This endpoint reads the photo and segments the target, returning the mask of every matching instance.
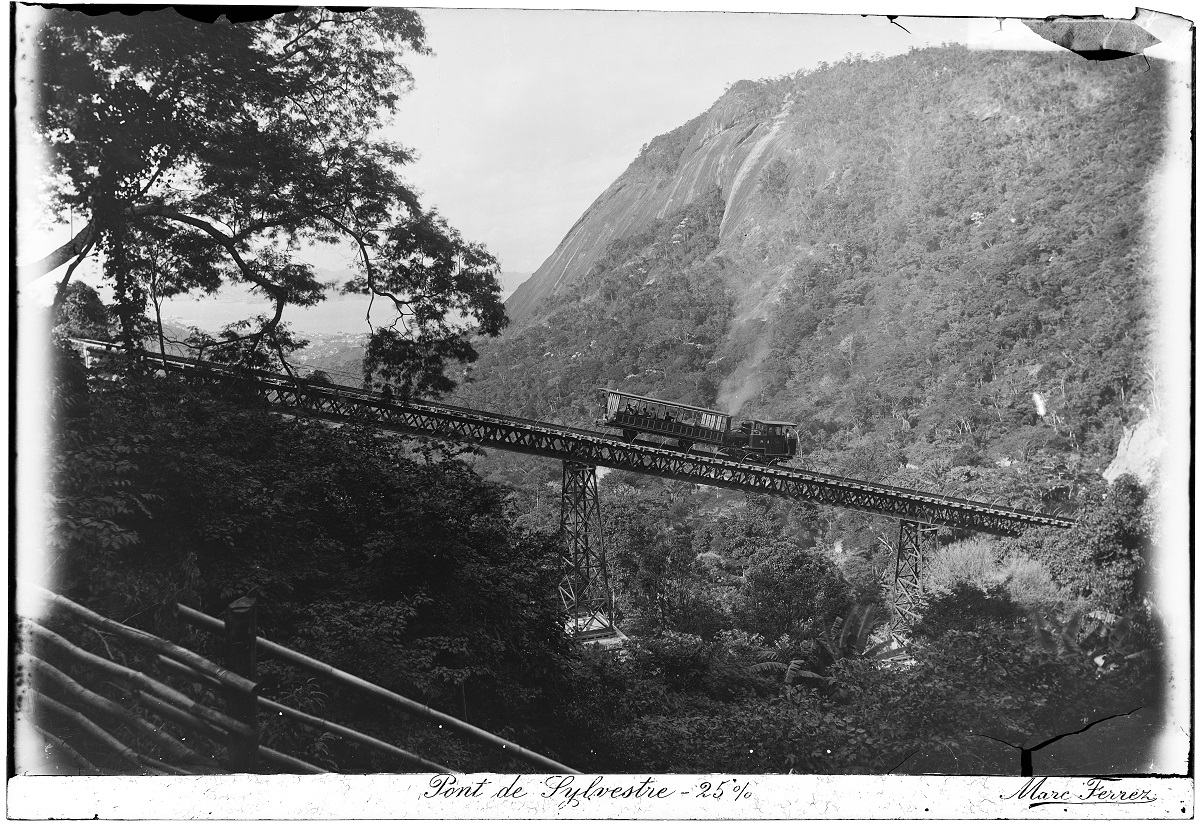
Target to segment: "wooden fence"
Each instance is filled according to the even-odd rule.
[[[454,770],[388,742],[261,696],[257,662],[260,654],[369,696],[383,705],[426,720],[545,772],[576,773],[572,769],[477,727],[257,635],[255,599],[242,598],[229,605],[223,621],[183,605],[175,605],[180,618],[192,626],[218,634],[224,648],[224,667],[186,648],[105,617],[66,598],[33,585],[20,584],[21,592],[42,595],[51,617],[83,631],[92,631],[107,655],[90,652],[34,618],[20,617],[21,649],[16,658],[19,680],[18,716],[81,770],[91,773],[140,773],[170,775],[226,773],[326,773],[320,766],[261,744],[259,710],[385,754],[403,771],[450,773]],[[106,639],[114,637],[132,645],[136,667],[120,663]],[[166,684],[167,679],[180,680],[196,697]]]

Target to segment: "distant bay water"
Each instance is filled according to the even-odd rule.
[[[228,324],[260,314],[269,314],[274,311],[271,303],[247,289],[237,287],[223,290],[219,296],[196,298],[183,298],[164,301],[162,312],[165,320],[214,332]],[[312,307],[287,307],[283,318],[295,332],[313,335],[328,335],[344,333],[369,332],[366,317],[370,301],[364,296],[335,296]],[[370,315],[376,325],[389,323],[395,316],[377,299]]]
[[[216,331],[230,323],[274,311],[271,302],[242,285],[225,287],[216,295],[196,298],[184,297],[164,301],[162,313],[165,320],[210,331]],[[371,300],[365,295],[331,295],[326,300],[312,307],[287,307],[284,318],[295,332],[308,335],[326,335],[368,333],[369,327],[366,319]],[[376,299],[371,312],[371,322],[377,326],[391,322],[395,317],[384,300]],[[530,273],[505,273],[502,277],[502,295],[506,300],[519,283],[528,277]]]

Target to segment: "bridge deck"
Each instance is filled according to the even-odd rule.
[[[999,535],[1015,535],[1032,526],[1070,527],[1074,522],[1063,517],[789,467],[758,465],[707,454],[685,453],[659,446],[626,442],[607,434],[444,404],[419,401],[401,403],[377,393],[340,386],[316,384],[275,373],[226,367],[174,356],[146,355],[169,371],[203,379],[236,380],[251,386],[272,405],[290,412],[336,421],[372,421],[387,430],[408,434],[439,436],[495,448],[762,494],[796,498],[873,513],[924,524],[974,530]]]

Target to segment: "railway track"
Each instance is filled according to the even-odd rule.
[[[236,382],[257,392],[275,407],[288,412],[335,421],[372,421],[387,431],[448,438],[487,447],[689,481],[748,492],[802,499],[896,518],[924,525],[974,530],[999,535],[1016,535],[1034,526],[1069,527],[1075,522],[1060,516],[786,466],[751,463],[707,453],[688,452],[633,442],[595,431],[441,403],[421,401],[400,402],[381,393],[337,385],[319,384],[277,373],[218,365],[177,356],[144,353],[144,357],[168,372],[203,381]],[[111,343],[76,341],[82,348],[114,349]]]

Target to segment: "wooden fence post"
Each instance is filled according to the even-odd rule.
[[[256,642],[257,632],[256,599],[252,597],[243,597],[230,604],[226,611],[225,622],[225,664],[232,672],[256,682]],[[229,740],[230,770],[239,773],[253,773],[258,771],[259,728],[257,721],[257,700],[255,694],[231,688],[226,688],[226,705],[228,715],[250,727],[251,735],[243,737],[231,734]]]

